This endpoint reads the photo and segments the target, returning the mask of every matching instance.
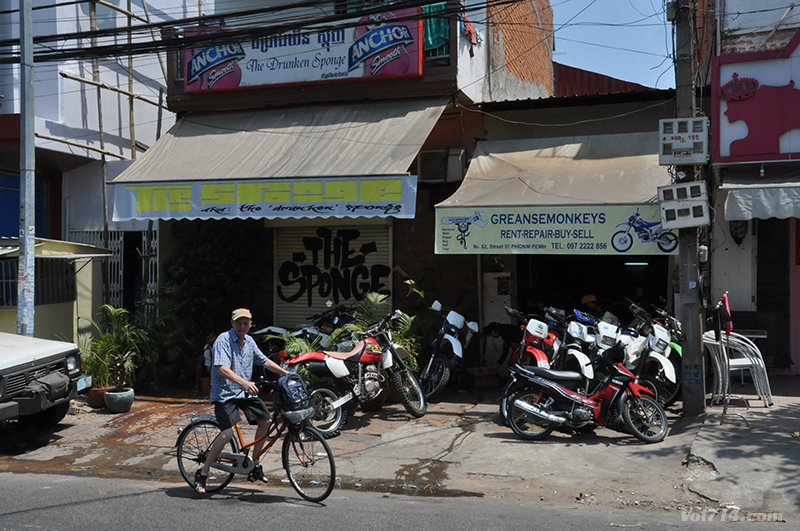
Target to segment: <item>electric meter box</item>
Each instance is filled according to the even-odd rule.
[[[682,165],[705,164],[709,161],[709,119],[705,117],[689,118],[663,119],[659,121],[660,146],[659,165]]]
[[[662,228],[668,230],[702,226],[710,224],[710,217],[706,181],[690,181],[666,186],[658,187],[659,206]]]

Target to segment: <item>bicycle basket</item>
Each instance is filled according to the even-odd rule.
[[[313,416],[314,410],[311,404],[310,397],[301,377],[293,372],[282,377],[278,380],[279,390],[275,397],[275,404],[283,415],[290,423],[295,424],[299,423]]]

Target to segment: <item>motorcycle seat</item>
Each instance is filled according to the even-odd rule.
[[[357,343],[355,347],[351,350],[346,352],[330,351],[322,351],[328,356],[337,359],[344,360],[348,360],[354,356],[358,357],[362,354],[365,348],[366,344],[363,340]]]
[[[539,376],[550,380],[573,381],[581,381],[585,378],[581,373],[574,371],[553,370],[539,367],[519,367],[522,371],[530,374]]]

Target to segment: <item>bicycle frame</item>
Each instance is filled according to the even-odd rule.
[[[266,434],[259,438],[248,444],[244,444],[244,438],[239,423],[234,426],[234,437],[236,440],[237,451],[235,453],[227,452],[220,453],[215,462],[211,464],[211,467],[217,469],[237,474],[248,474],[253,470],[255,461],[259,459],[268,451],[272,448],[286,429],[287,424],[281,415],[273,415],[272,421]],[[267,440],[270,439],[258,453],[251,458],[248,454],[250,449],[256,445]]]

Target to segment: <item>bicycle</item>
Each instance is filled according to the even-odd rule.
[[[334,487],[335,467],[333,454],[325,438],[308,420],[313,414],[313,408],[297,411],[285,411],[281,405],[279,386],[273,382],[262,380],[257,382],[259,389],[270,388],[273,392],[272,422],[268,433],[256,441],[245,445],[239,424],[234,425],[234,436],[213,464],[206,483],[206,493],[218,492],[228,485],[236,474],[249,474],[254,468],[254,461],[271,449],[286,431],[282,447],[282,463],[290,483],[297,493],[307,501],[320,502],[329,496]],[[200,469],[213,442],[223,432],[214,417],[204,416],[194,419],[180,431],[176,444],[179,470],[184,480],[194,489],[194,473]],[[258,454],[250,458],[249,451],[256,443],[269,440]]]

